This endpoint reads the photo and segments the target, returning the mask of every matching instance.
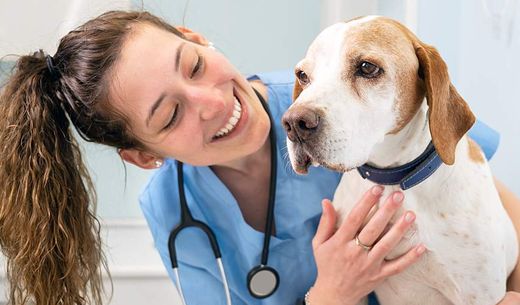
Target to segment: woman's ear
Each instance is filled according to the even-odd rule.
[[[207,46],[209,42],[204,36],[191,30],[191,29],[181,26],[177,26],[176,29],[182,33],[185,37],[188,40],[202,45]]]
[[[157,157],[157,156],[147,152],[135,149],[119,149],[118,152],[121,158],[125,161],[135,165],[143,169],[155,169],[158,167],[156,161],[160,161],[162,164],[162,158]]]

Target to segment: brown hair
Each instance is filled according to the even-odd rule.
[[[41,51],[31,55],[20,57],[9,80],[0,95],[0,245],[3,253],[7,258],[7,276],[10,283],[9,304],[67,305],[72,304],[102,304],[103,289],[102,270],[107,269],[106,260],[101,250],[100,226],[95,216],[95,206],[96,198],[92,182],[82,161],[79,147],[69,127],[69,119],[84,140],[105,144],[119,148],[142,147],[138,140],[130,135],[124,117],[110,107],[108,92],[112,69],[129,34],[136,23],[144,22],[182,36],[174,27],[147,12],[133,12],[111,11],[87,22],[61,39],[58,49],[52,60],[58,75],[49,69],[46,56]]]

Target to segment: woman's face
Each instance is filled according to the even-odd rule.
[[[174,34],[150,25],[143,24],[138,26],[124,44],[120,58],[114,67],[112,83],[110,87],[110,100],[118,111],[127,117],[132,132],[146,147],[149,154],[164,157],[171,157],[193,165],[209,165],[226,163],[256,152],[264,143],[268,135],[270,126],[268,117],[249,83],[220,53],[198,44],[182,39]],[[194,33],[187,33],[188,37],[204,43],[204,37]]]

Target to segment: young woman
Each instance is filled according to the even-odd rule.
[[[84,139],[116,147],[122,158],[143,168],[161,168],[146,187],[141,198],[141,205],[161,256],[173,280],[168,240],[170,232],[181,221],[175,159],[185,163],[183,188],[193,217],[208,224],[218,239],[229,285],[229,295],[234,304],[293,304],[305,295],[310,304],[355,304],[388,276],[398,273],[417,261],[425,249],[421,244],[393,262],[384,259],[414,221],[415,215],[409,210],[386,234],[379,235],[404,198],[400,191],[381,199],[382,187],[375,187],[365,195],[340,228],[335,229],[335,214],[329,201],[317,202],[331,197],[340,175],[317,167],[307,176],[297,176],[288,168],[280,117],[291,102],[292,78],[286,74],[262,74],[246,79],[221,54],[209,47],[204,37],[185,28],[175,28],[145,12],[108,12],[86,23],[63,38],[54,57],[41,52],[20,58],[13,75],[0,95],[0,243],[8,262],[7,270],[10,283],[10,301],[14,304],[102,304],[101,269],[107,265],[101,251],[99,227],[92,209],[95,199],[92,184],[83,164],[69,121]],[[225,304],[226,294],[219,271],[205,235],[188,229],[176,242],[182,290],[188,304]],[[264,299],[254,298],[248,290],[247,277],[249,270],[261,261],[270,193],[275,199],[273,228],[268,235],[269,265],[278,271],[279,283],[276,292]],[[365,248],[356,235],[370,226],[376,243]],[[277,160],[276,194],[270,192],[272,151]],[[387,202],[365,226],[361,223],[369,211],[380,200]],[[277,134],[269,141],[272,129]]]

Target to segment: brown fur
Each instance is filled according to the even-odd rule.
[[[402,129],[413,117],[417,111],[425,94],[428,102],[430,130],[433,142],[443,162],[447,164],[453,164],[455,160],[455,150],[458,142],[474,123],[475,118],[466,103],[453,86],[449,78],[447,66],[436,49],[422,42],[410,31],[398,22],[385,18],[379,18],[369,23],[360,25],[357,31],[364,31],[358,35],[351,35],[353,38],[346,43],[358,46],[366,52],[377,54],[378,58],[387,58],[396,64],[396,71],[387,71],[393,67],[383,67],[387,73],[392,73],[396,79],[399,99],[398,104],[400,117],[395,129],[390,132],[395,133]],[[414,64],[418,61],[418,69],[410,73],[410,63]],[[357,57],[350,53],[348,58]],[[410,55],[415,54],[415,59]],[[365,28],[369,26],[369,31]],[[420,78],[424,77],[424,81]]]
[[[303,90],[298,80],[296,80],[293,89],[293,101],[296,100],[302,91]]]
[[[359,46],[359,48],[354,48],[345,57],[353,59],[345,62],[343,80],[350,83],[355,92],[362,98],[362,94],[367,82],[372,82],[372,85],[385,86],[385,84],[375,84],[374,82],[381,81],[376,79],[372,80],[363,79],[353,76],[360,60],[371,62],[381,67],[387,75],[386,80],[390,83],[389,76],[396,85],[398,99],[397,104],[399,116],[395,127],[389,134],[394,134],[400,131],[413,117],[419,108],[425,95],[424,83],[418,76],[417,70],[419,66],[411,40],[404,27],[396,27],[393,21],[385,18],[379,18],[369,23],[362,24],[351,32],[345,44],[353,46]],[[362,54],[357,50],[363,49]]]
[[[429,110],[429,122],[433,143],[443,162],[450,165],[454,163],[456,146],[459,141],[475,122],[475,118],[469,107],[450,82],[446,65],[435,48],[416,41],[415,44],[416,52],[419,59],[426,83],[426,93]]]

